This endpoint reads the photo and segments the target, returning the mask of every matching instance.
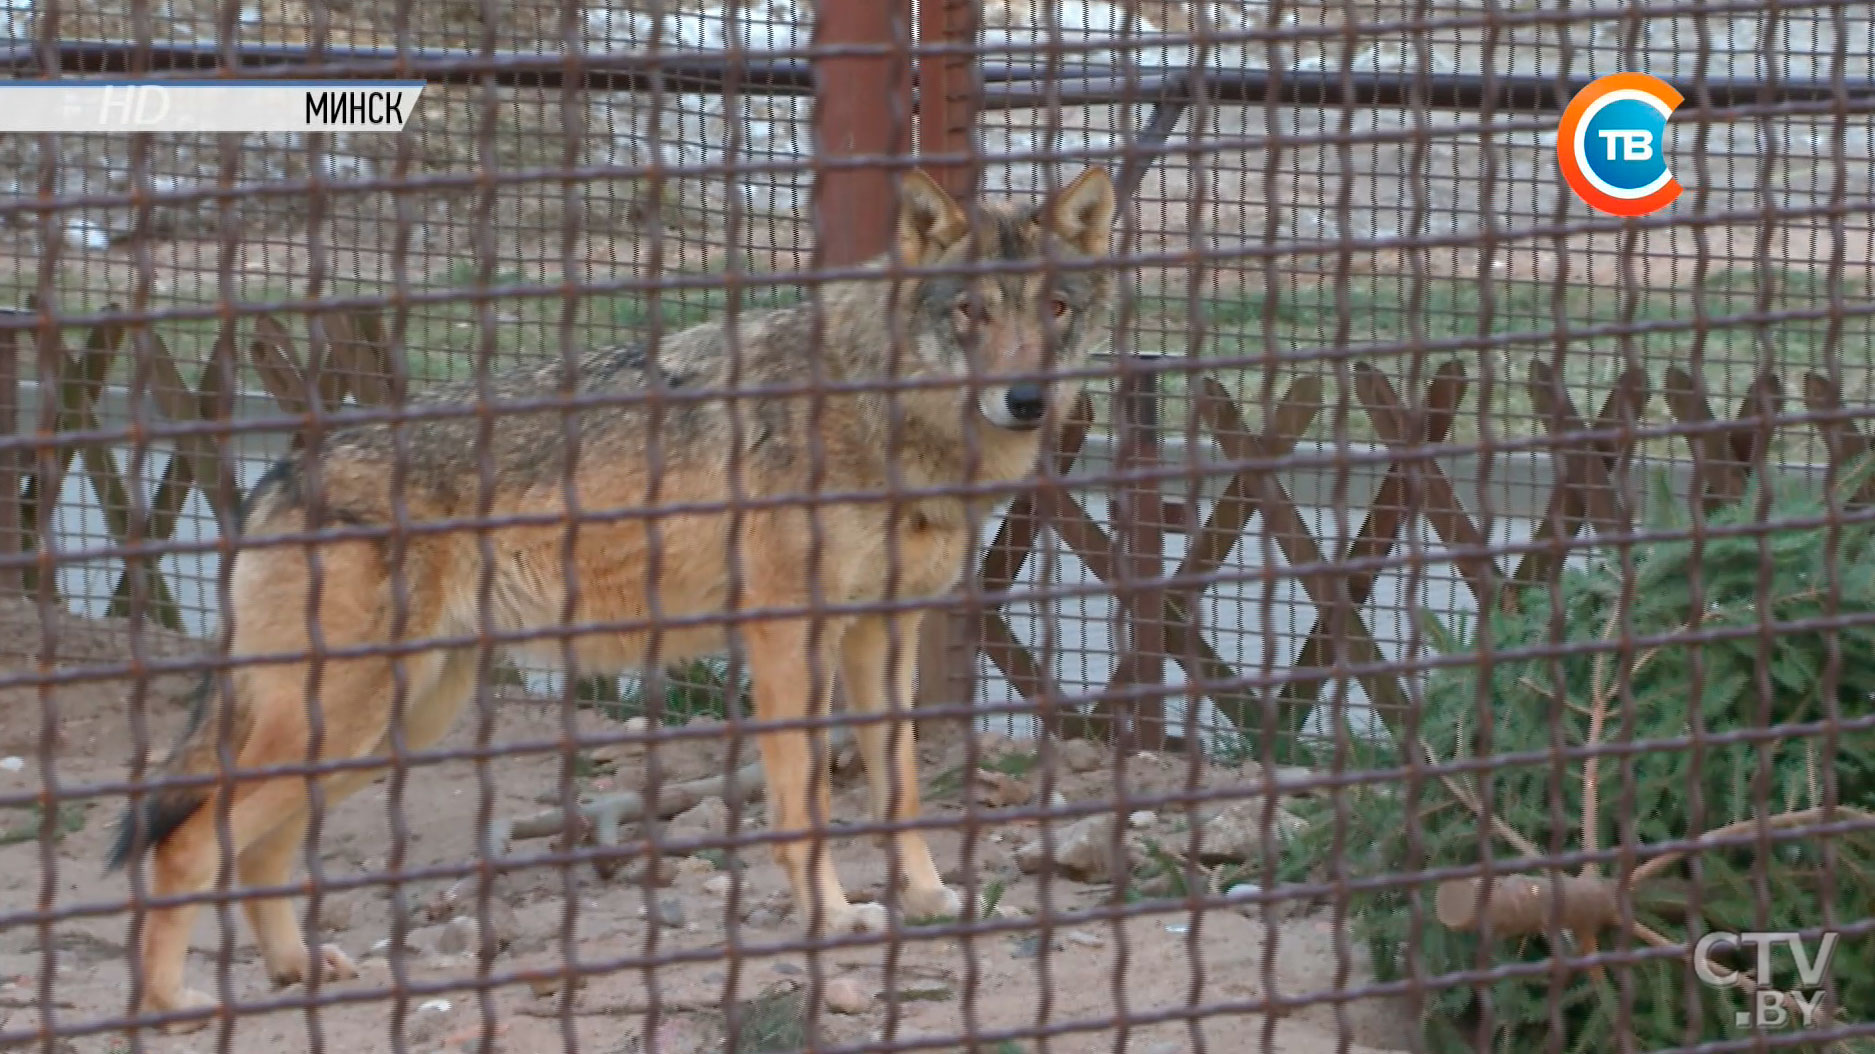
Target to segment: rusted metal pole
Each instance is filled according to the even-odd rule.
[[[923,168],[960,201],[975,195],[980,185],[981,165],[975,151],[973,134],[981,97],[974,56],[966,54],[921,55],[918,62],[919,95],[917,121],[918,150]],[[918,40],[922,45],[975,45],[979,0],[923,0],[919,8]],[[963,157],[956,161],[937,161],[937,157]]]
[[[0,554],[13,555],[24,549],[21,527],[20,493],[22,456],[17,450],[0,451]],[[0,435],[11,437],[17,433],[20,384],[18,365],[18,330],[0,328]],[[0,592],[17,595],[23,591],[23,576],[20,567],[11,567],[0,572]]]
[[[913,79],[908,50],[894,55],[819,59],[815,79],[814,131],[817,154],[824,161],[856,156],[910,156],[913,130]],[[821,267],[849,267],[887,252],[896,225],[896,175],[884,165],[854,168],[821,168],[815,196],[817,260]],[[823,0],[818,6],[815,46],[889,45],[911,26],[911,0]],[[919,641],[903,641],[903,646],[916,647],[919,676],[918,703],[945,703],[969,700],[971,659],[957,659],[957,646],[964,638],[952,631],[954,617],[942,612],[926,617]]]
[[[980,187],[981,166],[975,155],[973,134],[980,96],[975,59],[968,54],[921,55],[917,63],[919,92],[916,128],[920,166],[958,200],[969,200]],[[970,702],[974,694],[979,643],[975,629],[976,613],[959,609],[933,613],[924,620],[919,647],[919,705],[958,705]],[[924,0],[919,4],[917,33],[920,45],[968,45],[976,40],[978,0]],[[940,161],[941,157],[962,157],[968,160]]]
[[[813,126],[816,152],[823,162],[856,156],[909,155],[913,79],[903,52],[893,55],[817,59]],[[817,251],[820,267],[847,267],[874,257],[887,250],[894,227],[895,195],[894,174],[884,166],[821,169],[815,195]],[[890,44],[910,19],[910,0],[822,0],[817,6],[815,46],[826,48]]]

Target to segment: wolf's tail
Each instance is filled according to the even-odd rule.
[[[214,788],[204,785],[160,787],[127,807],[118,822],[116,837],[106,859],[106,874],[121,868],[171,836],[208,801]],[[195,691],[187,724],[169,758],[154,770],[156,775],[206,775],[215,771],[218,757],[217,742],[221,721],[210,719],[221,711],[216,703],[218,693],[213,675],[205,674]],[[233,748],[237,753],[246,737],[245,723],[237,720]]]

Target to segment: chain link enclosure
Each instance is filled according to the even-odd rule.
[[[403,135],[19,135],[0,138],[0,861],[0,1045],[54,1051],[1140,1052],[1875,1049],[1875,674],[1869,401],[1875,350],[1875,5],[1857,2],[1508,4],[1489,0],[922,0],[631,0],[618,4],[474,0],[0,0],[0,48],[13,78],[423,79],[429,86]],[[157,910],[144,874],[102,871],[115,813],[188,783],[157,768],[199,678],[232,685],[262,660],[225,654],[242,518],[270,470],[368,424],[415,430],[440,413],[416,399],[454,385],[472,438],[503,421],[780,398],[760,382],[524,401],[503,395],[503,370],[556,371],[591,350],[636,347],[653,366],[691,325],[727,317],[731,349],[770,311],[806,303],[823,353],[830,291],[894,243],[895,189],[919,165],[952,191],[1040,204],[1090,163],[1115,178],[1114,309],[1076,401],[1051,420],[1035,478],[998,489],[958,589],[935,598],[811,603],[812,624],[922,609],[935,637],[890,640],[893,662],[919,657],[919,820],[869,813],[854,712],[762,721],[743,652],[621,675],[560,665],[580,634],[741,625],[741,610],[503,630],[484,592],[473,633],[327,649],[308,606],[308,697],[332,708],[320,668],[377,659],[395,669],[394,713],[430,649],[474,655],[473,695],[451,731],[342,803],[310,791],[308,837],[284,888],[305,928],[356,956],[361,976],[275,989],[237,905],[258,900],[224,857],[186,971],[227,1009],[189,1040],[159,1036],[135,949]],[[1684,197],[1640,220],[1595,214],[1557,176],[1554,131],[1567,100],[1597,76],[1631,69],[1665,78],[1685,95],[1668,148]],[[762,805],[761,736],[802,727],[830,733],[810,764],[832,800],[817,832],[854,898],[896,911],[884,934],[805,937]],[[732,458],[736,516],[946,498],[972,485],[819,483],[772,494]],[[958,918],[912,918],[887,844],[918,829],[966,906]],[[896,406],[933,387],[895,346],[888,378],[792,393]],[[326,524],[294,543],[417,544],[404,517]],[[545,527],[701,514],[649,498],[636,509],[545,507]],[[268,771],[312,787],[363,769],[312,749]],[[445,526],[471,549],[528,517],[488,505]],[[386,586],[387,613],[431,586],[412,572]],[[504,471],[478,438],[468,493]],[[893,554],[833,551],[813,559],[846,566]]]

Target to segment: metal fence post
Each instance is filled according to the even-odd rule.
[[[980,187],[981,165],[975,154],[973,134],[979,97],[974,60],[966,54],[921,55],[918,65],[917,145],[922,167],[959,200],[970,200]],[[967,705],[974,697],[977,648],[974,614],[966,609],[934,612],[924,620],[919,643],[917,706]],[[920,45],[975,43],[978,5],[974,0],[927,0],[919,6],[917,31]],[[957,161],[933,160],[937,156],[965,158]]]
[[[974,148],[973,132],[978,110],[979,91],[973,58],[965,54],[920,55],[918,66],[917,144],[922,166],[959,200],[966,200],[978,192],[982,164]],[[973,0],[927,0],[919,8],[918,40],[921,45],[974,45],[977,37],[977,3]],[[955,157],[961,160],[931,160],[934,155]]]
[[[813,127],[816,150],[824,162],[853,157],[907,156],[910,152],[913,108],[912,79],[893,55],[874,57],[833,57],[816,59]],[[818,267],[848,267],[887,252],[895,225],[896,195],[894,173],[884,165],[820,168],[815,200]],[[816,45],[821,48],[889,44],[895,39],[896,22],[911,19],[911,0],[824,0],[818,5]],[[901,646],[915,648],[924,685],[941,679],[931,675],[943,667],[941,635],[937,653],[927,661],[927,641],[904,641]],[[924,623],[942,633],[946,620],[935,616]],[[836,699],[844,695],[836,683]]]
[[[825,57],[815,60],[814,148],[824,163],[852,157],[906,156],[909,152],[911,82],[894,55]],[[880,255],[887,249],[893,228],[895,197],[893,173],[881,166],[821,168],[816,196],[816,246],[820,266],[831,268],[849,266]],[[818,5],[816,47],[829,49],[886,44],[894,39],[895,23],[910,16],[910,0],[823,0]]]
[[[19,503],[22,457],[17,450],[0,451],[0,556],[12,556],[24,550]],[[21,393],[18,367],[19,329],[0,329],[0,435],[12,438],[18,434],[18,407]],[[11,594],[19,593],[23,587],[21,566],[0,569],[0,591]]]

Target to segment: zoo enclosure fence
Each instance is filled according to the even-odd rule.
[[[958,187],[981,181],[984,163],[1066,160],[1060,135],[1069,109],[1116,106],[1131,114],[1110,150],[1131,206],[1122,260],[1133,272],[1105,381],[1065,429],[1049,484],[1019,497],[997,526],[953,625],[964,640],[929,649],[963,669],[930,713],[959,717],[979,669],[1006,694],[979,698],[978,711],[1037,718],[1046,732],[1115,738],[1123,749],[1187,745],[1348,771],[1330,715],[1379,713],[1362,735],[1385,742],[1417,720],[1429,658],[1417,611],[1488,612],[1529,585],[1556,591],[1564,564],[1642,530],[1645,466],[1675,470],[1677,493],[1716,513],[1769,470],[1839,478],[1870,445],[1859,423],[1868,328],[1865,189],[1849,121],[1868,110],[1867,56],[1851,48],[1857,5],[1802,5],[1835,31],[1829,76],[1783,77],[1768,43],[1758,73],[1684,80],[1698,128],[1822,126],[1807,188],[1760,160],[1761,178],[1743,191],[1703,178],[1690,212],[1636,223],[1571,219],[1566,200],[1438,233],[1460,210],[1431,203],[1440,182],[1534,186],[1481,151],[1478,171],[1430,171],[1435,145],[1539,129],[1588,78],[1563,45],[1534,49],[1553,73],[1356,67],[1351,44],[1334,68],[1272,61],[1260,69],[1141,73],[1138,63],[1079,63],[1068,46],[1037,49],[1045,61],[967,64],[973,46],[921,47],[917,73],[873,80],[856,118],[874,140],[842,156],[746,163],[728,146],[719,162],[521,158],[496,136],[496,90],[558,96],[569,127],[592,92],[633,93],[667,102],[810,95],[812,60],[908,57],[907,45],[819,39],[798,58],[506,53],[440,49],[64,40],[37,23],[38,41],[12,51],[18,71],[88,73],[221,70],[231,59],[252,76],[410,76],[463,85],[480,164],[453,157],[421,176],[406,149],[371,176],[324,170],[264,191],[235,177],[242,148],[224,148],[220,184],[45,194],[68,159],[48,147],[32,164],[41,198],[8,206],[54,259],[59,244],[91,253],[85,210],[132,209],[130,305],[82,302],[101,292],[43,262],[4,337],[38,368],[0,424],[10,435],[36,416],[40,435],[9,444],[20,502],[0,504],[18,585],[99,613],[141,613],[178,628],[208,625],[213,556],[240,488],[243,442],[397,405],[412,384],[528,353],[499,344],[497,326],[541,329],[540,355],[587,329],[540,315],[503,319],[502,304],[547,304],[562,291],[651,302],[619,328],[664,332],[720,289],[815,283],[851,264],[880,233],[911,114],[947,108],[920,148]],[[238,225],[209,231],[218,298],[195,306],[159,307],[151,221],[161,207],[201,200],[222,208],[269,195],[312,202],[307,251],[283,266],[312,291],[235,297]],[[1196,49],[1367,40],[1398,31],[1429,55],[1444,33],[1607,22],[1636,37],[1644,17],[1426,6],[1325,24],[1170,36]],[[413,195],[453,188],[478,199],[440,225],[457,228],[474,266],[421,289],[411,273],[450,259],[449,243],[389,255],[393,294],[335,289],[351,233],[374,218],[339,202],[380,192],[408,242]],[[500,189],[604,180],[640,176],[630,207],[650,246],[599,281],[575,251],[574,209],[556,225],[501,211]],[[807,170],[846,183],[858,219],[839,224],[823,209],[816,242],[756,215],[733,185]],[[1285,198],[1311,197],[1283,149],[1346,153],[1378,143],[1401,149],[1406,172],[1339,172],[1314,233],[1277,214]],[[1148,231],[1148,219],[1220,205],[1204,183],[1260,149],[1262,213]],[[1057,141],[1023,154],[958,141],[989,111],[1044,112]],[[95,488],[95,545],[45,545],[74,483]],[[1352,222],[1356,187],[1393,177],[1403,186],[1394,231]],[[413,315],[463,304],[472,348],[422,348]],[[1406,130],[1346,130],[1357,110],[1401,110]],[[559,282],[502,272],[507,262],[562,264]],[[1153,167],[1180,153],[1196,159],[1179,187]],[[1262,130],[1223,127],[1220,109],[1265,117]],[[148,150],[129,164],[138,188],[160,175]],[[1342,129],[1295,123],[1304,108],[1339,116]],[[704,132],[678,118],[678,147],[707,147]],[[1145,45],[1129,27],[1105,50],[1136,54]],[[1767,40],[1802,20],[1772,11]],[[1411,749],[1397,764],[1436,780]],[[1431,121],[1440,109],[1466,113],[1456,128]],[[118,362],[129,386],[106,392]],[[1094,615],[1083,596],[1116,598]]]

